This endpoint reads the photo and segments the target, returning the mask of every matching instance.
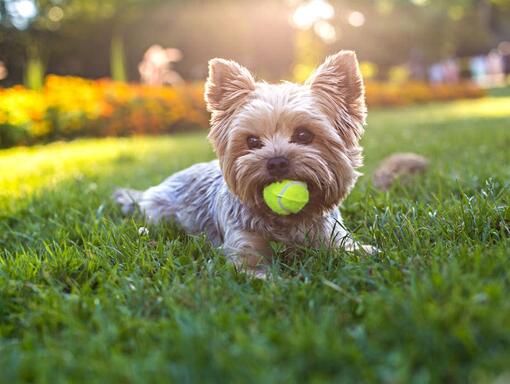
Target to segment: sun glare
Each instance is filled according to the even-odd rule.
[[[308,29],[312,27],[316,22],[323,20],[330,20],[334,15],[334,10],[333,6],[324,0],[311,0],[299,6],[295,11],[292,17],[293,24],[297,27],[301,29]]]
[[[6,9],[12,18],[13,24],[19,29],[25,29],[28,25],[29,21],[37,15],[37,7],[33,0],[10,0],[5,5]]]
[[[355,27],[359,27],[363,26],[365,22],[365,18],[364,14],[358,11],[353,11],[349,14],[348,18],[348,22],[351,26]]]
[[[335,41],[337,36],[336,31],[333,25],[327,21],[323,20],[321,20],[314,24],[314,30],[315,32],[323,41],[327,43],[331,43]]]
[[[61,21],[64,16],[64,13],[62,8],[57,6],[53,6],[48,12],[48,17],[51,21],[56,22],[57,22]]]
[[[20,0],[12,3],[12,8],[20,17],[27,18],[31,18],[35,16],[37,12],[37,9],[33,1],[27,0]]]

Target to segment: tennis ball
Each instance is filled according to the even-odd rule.
[[[272,183],[266,186],[263,191],[263,197],[265,202],[272,211],[279,215],[284,215],[295,214],[302,210],[309,200],[309,192],[306,183],[300,181],[290,180],[284,180]]]

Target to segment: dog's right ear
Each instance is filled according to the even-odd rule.
[[[225,112],[237,108],[255,88],[255,82],[253,77],[247,69],[233,61],[216,58],[209,61],[209,73],[205,88],[205,99],[207,106],[208,112]]]
[[[320,105],[323,109],[331,118],[336,128],[341,134],[348,144],[352,144],[357,143],[363,132],[366,116],[366,107],[364,87],[363,81],[356,55],[353,51],[341,51],[336,54],[327,58],[324,63],[320,66],[316,70],[307,81],[312,93],[317,99]]]

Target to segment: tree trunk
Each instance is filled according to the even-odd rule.
[[[110,52],[110,60],[111,78],[115,81],[126,82],[127,80],[124,45],[122,33],[118,31],[114,31],[112,36]]]
[[[44,80],[45,70],[43,62],[40,56],[39,50],[36,46],[32,46],[28,48],[28,55],[25,69],[24,78],[24,83],[27,88],[35,90],[39,90],[43,88]]]

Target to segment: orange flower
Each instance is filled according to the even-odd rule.
[[[20,86],[0,90],[0,124],[14,130],[27,132],[29,143],[44,139],[53,133],[57,133],[59,137],[74,137],[80,135],[93,135],[97,136],[136,134],[153,134],[170,133],[178,127],[194,127],[207,128],[209,116],[206,110],[203,95],[203,83],[190,84],[173,87],[163,87],[120,83],[105,79],[97,80],[50,75],[46,79],[44,89],[39,92],[26,89]],[[472,83],[433,86],[419,82],[408,82],[401,84],[392,84],[368,81],[366,85],[366,98],[369,106],[392,106],[469,97],[480,97],[484,95],[484,91]],[[21,135],[19,140],[26,140],[26,136]]]

